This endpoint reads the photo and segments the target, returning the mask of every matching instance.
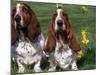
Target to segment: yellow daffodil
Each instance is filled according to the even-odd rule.
[[[80,59],[84,56],[85,52],[84,50],[81,50],[77,52],[77,59]]]
[[[82,42],[81,40],[82,44],[86,45],[90,42],[89,41],[87,37],[87,33],[84,31],[81,32],[82,38]]]

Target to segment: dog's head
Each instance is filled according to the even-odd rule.
[[[17,35],[17,31],[20,30],[24,30],[23,33],[26,34],[30,41],[34,41],[34,38],[35,40],[40,33],[41,32],[40,28],[40,25],[35,14],[30,7],[26,4],[22,3],[18,3],[18,5],[17,3],[15,7],[12,11],[12,18],[11,16],[12,20],[11,18],[12,28],[12,43],[16,41],[16,39],[18,36]]]

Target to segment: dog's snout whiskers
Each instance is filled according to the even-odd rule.
[[[16,22],[20,22],[21,20],[21,16],[20,15],[16,15],[15,18],[15,19]]]

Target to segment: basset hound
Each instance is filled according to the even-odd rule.
[[[17,3],[15,7],[12,11],[11,18],[11,52],[12,52],[11,54],[12,60],[17,62],[18,68],[18,72],[22,73],[24,72],[27,65],[31,65],[35,64],[34,65],[33,67],[35,72],[40,72],[42,71],[40,67],[41,60],[43,55],[42,54],[43,49],[45,40],[43,33],[42,35],[40,24],[38,20],[36,15],[28,5],[23,3]]]
[[[65,13],[64,8],[63,10],[60,6],[59,8],[57,8],[55,13],[53,15],[52,19],[49,24],[48,27],[48,36],[46,41],[44,50],[44,54],[49,57],[49,61],[50,65],[49,67],[49,71],[55,71],[57,66],[59,66],[61,68],[67,70],[65,69],[69,68],[70,65],[71,67],[71,69],[74,70],[78,70],[77,62],[76,57],[77,50],[78,51],[80,50],[80,46],[77,41],[76,39],[76,35],[73,29],[72,25],[70,21],[67,13]]]

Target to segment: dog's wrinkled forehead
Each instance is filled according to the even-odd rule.
[[[58,9],[56,10],[57,16],[57,17],[61,17],[63,14],[63,9]]]
[[[22,4],[18,3],[16,6],[16,8],[18,8],[22,7]]]
[[[21,5],[23,4],[18,3],[16,6],[17,13],[18,12],[20,12],[21,11],[23,6]]]
[[[28,9],[28,8],[25,4],[21,3],[19,3],[16,5],[16,9],[17,13],[21,13],[20,12],[24,10],[22,9]]]

